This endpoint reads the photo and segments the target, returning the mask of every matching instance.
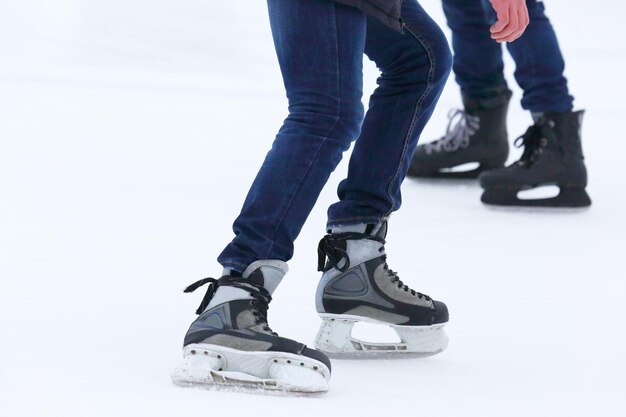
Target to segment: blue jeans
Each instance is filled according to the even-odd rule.
[[[253,261],[260,259],[290,260],[293,254],[293,244],[327,180],[355,139],[348,175],[340,184],[338,190],[339,201],[328,209],[328,227],[359,223],[378,223],[401,206],[400,186],[405,177],[420,134],[431,115],[449,74],[452,62],[451,54],[445,37],[440,29],[415,0],[405,0],[402,12],[406,26],[404,34],[387,27],[357,9],[327,0],[268,0],[271,29],[289,103],[289,114],[279,131],[252,185],[233,227],[235,238],[219,256],[218,261],[225,267],[240,271]],[[365,116],[362,101],[362,70],[363,54],[375,62],[381,73]]]
[[[443,0],[443,8],[450,28],[453,34],[452,42],[455,55],[453,68],[462,93],[466,97],[474,99],[491,99],[509,91],[503,73],[502,47],[490,38],[489,28],[496,20],[495,13],[488,0]],[[522,107],[533,112],[560,112],[573,110],[573,98],[569,93],[566,79],[563,74],[564,62],[553,27],[546,16],[544,2],[533,0],[526,0],[531,22],[522,37],[506,45],[516,64],[515,79],[523,90]]]

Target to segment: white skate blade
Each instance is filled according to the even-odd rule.
[[[395,325],[363,317],[346,315],[320,314],[322,322],[315,341],[315,347],[331,358],[342,359],[391,358],[426,357],[441,353],[448,346],[448,338],[444,330],[444,323],[430,326],[405,326]],[[360,321],[389,326],[397,333],[401,341],[400,343],[378,343],[362,341],[351,336],[354,325]]]
[[[172,380],[176,385],[200,387],[219,390],[298,395],[312,395],[324,393],[328,390],[328,382],[330,378],[330,371],[323,363],[303,356],[284,352],[248,352],[211,344],[190,344],[183,349],[183,363],[172,374]]]

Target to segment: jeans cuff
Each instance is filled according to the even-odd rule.
[[[329,219],[326,225],[326,231],[330,234],[331,229],[340,226],[346,226],[362,224],[378,224],[389,219],[389,216],[359,216],[361,217],[356,217],[336,219]]]
[[[221,264],[223,268],[232,270],[242,274],[246,269],[248,266],[247,264],[235,261],[236,260],[229,260],[225,261],[221,261],[220,264]]]

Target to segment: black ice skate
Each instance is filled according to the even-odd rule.
[[[485,189],[481,199],[485,204],[511,206],[560,207],[586,207],[591,205],[591,201],[585,189],[587,184],[587,174],[582,151],[580,130],[584,111],[576,112],[552,113],[543,114],[516,142],[516,146],[523,146],[524,150],[520,160],[505,168],[483,173],[480,177],[480,184]],[[539,199],[520,199],[517,193],[544,185],[557,185],[561,191],[556,197]]]
[[[191,292],[203,285],[209,284],[207,292],[197,312],[200,316],[191,325],[184,339],[183,365],[173,373],[172,378],[176,384],[185,386],[194,385],[219,388],[235,388],[249,391],[260,390],[291,392],[307,394],[326,392],[331,370],[330,360],[322,353],[295,341],[280,337],[269,328],[267,322],[267,312],[272,293],[288,269],[284,262],[271,260],[253,262],[241,276],[226,275],[218,279],[208,278],[198,281],[187,288],[184,292]]]
[[[456,110],[451,112],[449,116],[449,122],[446,134],[436,141],[418,146],[413,156],[408,175],[412,177],[433,178],[477,178],[480,173],[486,170],[503,167],[508,157],[509,148],[506,125],[507,112],[511,93],[507,93],[490,100],[472,100],[467,98],[463,99],[465,110]],[[453,170],[454,168],[477,162],[478,167],[468,170]]]
[[[316,308],[323,321],[316,338],[316,347],[330,356],[341,358],[377,356],[389,354],[427,356],[441,352],[447,347],[448,339],[443,328],[448,319],[448,311],[445,304],[411,289],[400,280],[397,274],[388,268],[384,248],[387,225],[386,221],[378,225],[345,226],[333,229],[333,233],[325,236],[320,242],[318,250],[319,258],[319,269],[324,272],[316,293]],[[390,326],[401,339],[401,343],[375,343],[358,340],[351,336],[353,326],[360,321]]]

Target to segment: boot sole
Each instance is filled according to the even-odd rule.
[[[555,208],[582,208],[591,206],[592,202],[584,187],[575,187],[559,186],[560,190],[559,194],[553,198],[533,199],[522,199],[518,198],[518,193],[528,188],[520,186],[521,187],[494,187],[485,189],[481,197],[481,201],[485,204],[499,206],[544,207]],[[542,185],[552,185],[550,184],[541,184],[536,187]]]

